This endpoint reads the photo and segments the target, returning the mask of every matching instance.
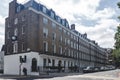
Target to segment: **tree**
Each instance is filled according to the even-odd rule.
[[[115,45],[114,43],[115,47],[114,45],[115,49],[113,50],[113,54],[112,54],[115,62],[115,66],[120,68],[120,25],[118,26],[117,27],[117,31],[116,31],[114,39],[115,39]],[[117,4],[120,9],[120,2]],[[120,16],[117,18],[120,19]]]
[[[115,42],[116,40],[115,44],[115,48],[118,49],[120,48],[120,24],[117,28],[117,32],[115,34]]]

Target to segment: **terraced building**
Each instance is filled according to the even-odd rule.
[[[49,9],[45,6],[44,5],[33,0],[31,0],[24,4],[17,3],[17,2],[18,1],[14,0],[13,1],[9,3],[9,14],[7,18],[6,17],[5,30],[5,47],[4,68],[4,74],[13,74],[22,75],[23,73],[22,71],[24,67],[25,69],[26,67],[28,75],[38,75],[42,72],[48,71],[53,72],[71,72],[75,71],[77,72],[81,70],[81,68],[88,66],[98,67],[99,66],[104,66],[106,63],[106,53],[105,49],[101,48],[96,42],[87,38],[87,34],[82,34],[75,30],[75,24],[71,24],[71,27],[69,24],[67,20],[67,19],[62,18],[58,15],[51,9]]]

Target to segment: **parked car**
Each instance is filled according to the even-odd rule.
[[[94,71],[94,67],[89,66],[83,69],[83,73],[89,73]]]
[[[105,67],[103,65],[101,68],[100,66],[100,71],[105,71]]]
[[[94,67],[93,73],[94,72],[96,72],[100,71],[100,67]]]

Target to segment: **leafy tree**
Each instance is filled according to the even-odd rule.
[[[113,51],[113,55],[112,53],[116,67],[119,67],[120,69],[120,25],[118,26],[117,27],[117,31],[116,31],[114,39],[115,39],[115,47],[114,45],[115,49]],[[120,2],[117,4],[120,9]],[[120,16],[117,18],[120,19]]]

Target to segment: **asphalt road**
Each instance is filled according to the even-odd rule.
[[[120,69],[116,69],[116,70],[107,71],[92,73],[83,74],[77,73],[70,73],[68,74],[64,73],[60,73],[56,74],[58,73],[53,73],[49,75],[34,76],[12,76],[8,75],[10,76],[6,75],[2,75],[0,76],[0,80],[4,80],[2,79],[7,80],[120,80]]]

